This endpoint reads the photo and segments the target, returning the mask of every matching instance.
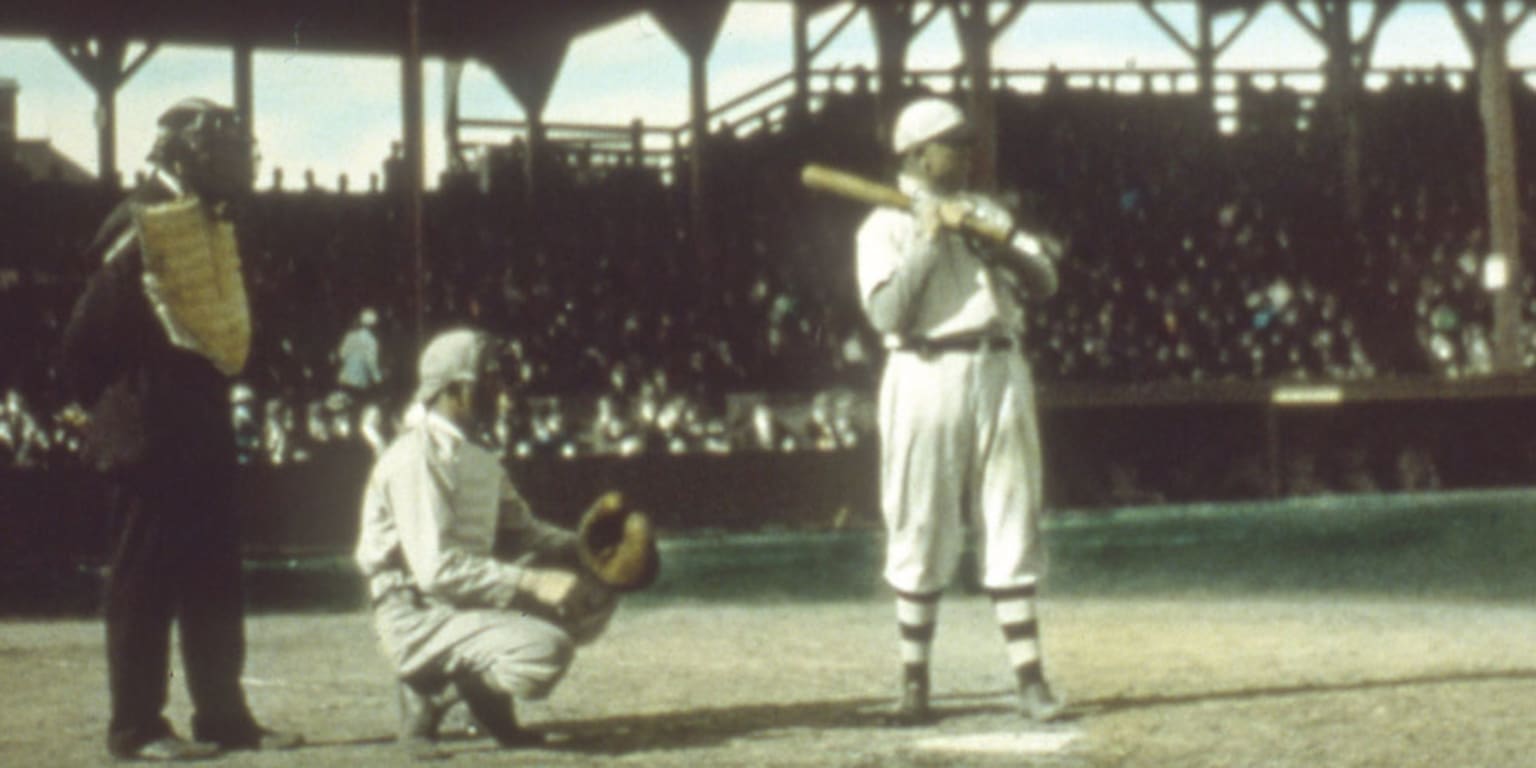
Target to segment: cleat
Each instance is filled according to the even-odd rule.
[[[1048,684],[1041,680],[1024,684],[1018,695],[1018,703],[1021,715],[1028,720],[1039,723],[1048,723],[1058,720],[1065,712],[1065,703],[1053,694]]]
[[[494,690],[472,676],[467,676],[457,682],[456,686],[474,720],[478,723],[481,731],[493,737],[499,746],[505,749],[517,749],[543,746],[546,742],[542,733],[522,728],[517,721],[513,697],[509,694]]]
[[[901,698],[896,707],[882,717],[883,724],[892,727],[911,727],[933,723],[937,718],[929,706],[929,677],[926,665],[912,664],[906,666],[904,670]]]

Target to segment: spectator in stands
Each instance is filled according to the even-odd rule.
[[[23,395],[18,389],[7,390],[4,401],[0,403],[0,461],[21,468],[37,468],[51,448],[51,441],[46,430],[41,427],[28,408]]]
[[[337,384],[360,398],[366,398],[384,381],[379,362],[379,345],[374,329],[378,322],[377,312],[371,308],[365,308],[359,314],[354,326],[347,332],[335,354],[339,361]]]

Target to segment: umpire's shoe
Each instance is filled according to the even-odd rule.
[[[1054,694],[1045,680],[1038,664],[1033,664],[1019,670],[1018,675],[1019,684],[1018,703],[1020,712],[1026,719],[1040,723],[1052,722],[1061,718],[1065,714],[1066,704]]]
[[[283,751],[295,749],[305,744],[301,734],[273,730],[252,722],[247,722],[234,727],[205,726],[198,723],[194,724],[193,732],[194,738],[201,742],[212,742],[225,751]]]
[[[910,727],[932,723],[937,719],[929,705],[929,671],[926,664],[906,664],[903,671],[902,692],[900,700],[896,707],[884,717],[884,724],[893,727]]]
[[[209,742],[187,740],[173,734],[168,734],[130,749],[122,750],[112,750],[113,757],[119,760],[125,760],[159,762],[180,762],[206,760],[218,757],[220,753],[219,745]]]

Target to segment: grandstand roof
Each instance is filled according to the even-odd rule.
[[[169,43],[223,45],[242,43],[258,47],[287,47],[339,53],[393,53],[402,49],[405,37],[404,20],[407,0],[266,0],[244,3],[187,2],[183,0],[7,0],[0,4],[0,34],[54,37],[78,37],[117,33],[127,38],[153,40]],[[425,56],[485,56],[505,45],[514,32],[525,32],[529,27],[575,35],[662,4],[688,5],[687,0],[581,0],[577,2],[525,2],[517,0],[421,0],[421,44]],[[1262,0],[1201,0],[1217,12],[1262,5]],[[799,0],[814,10],[834,4],[836,0]],[[1089,2],[1127,2],[1133,0],[1085,0]]]
[[[247,44],[260,47],[283,47],[347,53],[391,53],[404,48],[406,0],[266,0],[244,3],[190,3],[185,0],[7,0],[0,4],[0,34],[75,37],[116,33],[128,38],[187,44]],[[578,2],[518,2],[511,0],[421,0],[421,44],[424,55],[473,57],[505,44],[511,33],[531,27],[574,34],[603,25],[646,8],[644,0],[582,0]]]

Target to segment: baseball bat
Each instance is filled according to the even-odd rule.
[[[802,168],[801,178],[803,186],[831,193],[875,206],[888,207],[911,212],[913,203],[910,196],[893,187],[858,175],[816,164],[808,164]],[[1009,230],[968,216],[960,225],[960,229],[989,239],[999,243],[1007,243],[1013,232]]]

